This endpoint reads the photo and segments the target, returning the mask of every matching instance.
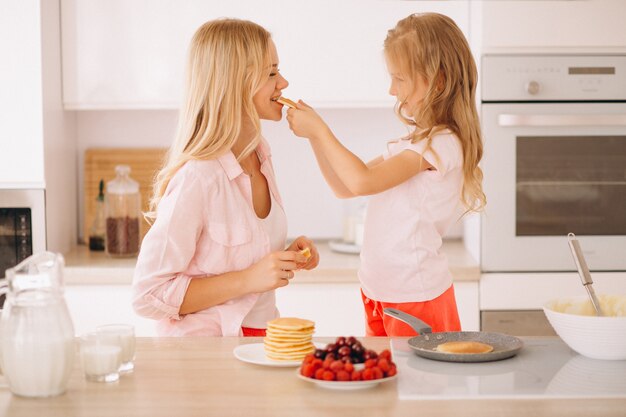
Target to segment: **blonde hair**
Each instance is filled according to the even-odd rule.
[[[477,69],[469,46],[462,32],[451,18],[444,15],[433,13],[411,15],[399,21],[394,29],[389,30],[384,44],[385,54],[389,61],[399,66],[400,70],[410,78],[410,85],[414,85],[418,77],[423,77],[427,82],[429,87],[423,102],[410,118],[405,116],[402,111],[403,103],[396,103],[396,113],[402,122],[414,128],[408,136],[412,142],[428,140],[426,149],[431,149],[432,138],[437,132],[448,128],[460,139],[463,155],[463,186],[460,199],[468,211],[478,211],[485,207],[486,197],[482,189],[482,170],[478,167],[483,151],[480,127],[475,100],[477,77]]]
[[[254,138],[237,158],[242,159],[253,151],[260,141],[261,123],[253,102],[253,96],[258,91],[271,68],[270,46],[270,33],[259,25],[249,21],[234,19],[220,19],[207,22],[196,31],[191,41],[188,53],[185,93],[180,111],[176,136],[166,156],[164,165],[156,176],[148,213],[144,214],[148,221],[156,219],[158,205],[172,177],[187,161],[213,159],[226,153],[232,148],[240,134],[245,118],[250,120],[256,133]]]

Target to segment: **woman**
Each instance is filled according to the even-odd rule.
[[[133,282],[133,307],[139,315],[158,320],[157,332],[164,336],[263,336],[267,321],[277,317],[274,290],[288,284],[297,269],[312,269],[318,265],[319,255],[311,240],[300,236],[284,251],[287,230],[286,219],[276,184],[268,145],[261,135],[260,119],[279,121],[282,117],[282,105],[275,101],[289,84],[279,72],[277,51],[268,31],[253,22],[231,19],[209,21],[198,29],[190,44],[186,91],[175,140],[169,151],[165,165],[156,176],[148,217],[154,224],[143,240]],[[307,259],[300,251],[310,249],[311,256]]]

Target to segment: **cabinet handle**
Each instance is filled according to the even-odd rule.
[[[528,127],[555,126],[565,127],[578,126],[600,126],[604,127],[611,126],[626,126],[626,114],[612,114],[584,115],[580,114],[564,115],[549,115],[527,114],[500,114],[498,117],[498,125],[504,127],[511,127],[515,126]]]

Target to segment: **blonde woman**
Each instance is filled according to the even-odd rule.
[[[227,19],[207,22],[198,29],[191,41],[187,71],[186,95],[180,113],[178,130],[163,167],[156,178],[148,216],[154,223],[142,242],[133,283],[133,306],[138,315],[158,320],[157,331],[162,336],[264,336],[267,321],[278,317],[274,290],[287,285],[297,269],[312,269],[318,265],[318,253],[313,243],[305,237],[299,237],[285,249],[287,225],[272,166],[269,146],[261,134],[260,119],[279,121],[282,117],[282,105],[275,101],[289,84],[279,72],[277,51],[269,33],[259,25],[248,21]],[[312,255],[307,259],[300,251],[307,247]]]
[[[385,59],[391,78],[390,94],[397,99],[396,112],[402,122],[408,126],[409,134],[400,140],[389,143],[383,155],[366,164],[341,145],[330,129],[312,108],[300,102],[296,109],[289,109],[287,118],[295,134],[309,139],[325,179],[340,199],[371,194],[368,206],[359,274],[366,317],[366,332],[368,336],[408,336],[416,334],[408,325],[383,314],[383,308],[393,307],[418,317],[430,325],[435,332],[461,330],[451,277],[445,256],[440,252],[443,234],[458,218],[459,210],[480,210],[487,201],[481,187],[482,173],[478,165],[482,155],[482,143],[475,102],[477,71],[469,46],[461,31],[451,19],[439,14],[415,14],[401,20],[389,32],[384,44]]]

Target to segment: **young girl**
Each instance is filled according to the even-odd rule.
[[[469,46],[461,31],[451,19],[439,14],[415,14],[401,20],[388,34],[384,44],[385,59],[391,78],[390,94],[397,98],[396,112],[402,122],[409,127],[409,136],[388,144],[386,153],[366,164],[341,145],[328,127],[312,108],[300,101],[296,109],[289,109],[287,118],[295,134],[309,139],[324,177],[339,198],[370,195],[366,218],[359,273],[366,316],[367,336],[407,336],[416,334],[408,325],[382,313],[384,308],[393,307],[418,317],[430,325],[435,332],[461,330],[451,277],[445,256],[440,251],[443,233],[457,220],[461,203],[468,210],[481,210],[486,200],[481,185],[482,173],[478,165],[482,155],[482,144],[475,102],[477,71]]]
[[[207,22],[197,30],[191,42],[187,72],[186,94],[180,113],[178,131],[164,167],[157,174],[148,217],[155,221],[142,242],[133,283],[133,307],[139,315],[158,320],[157,333],[166,336],[213,336],[264,336],[266,322],[277,317],[274,289],[288,284],[297,268],[312,269],[318,264],[318,251],[309,239],[300,236],[284,251],[287,226],[271,163],[269,146],[260,134],[260,119],[279,121],[282,117],[282,105],[275,101],[289,84],[279,72],[277,52],[269,33],[259,25],[248,21],[228,19]],[[306,248],[312,253],[308,259],[298,251]]]

